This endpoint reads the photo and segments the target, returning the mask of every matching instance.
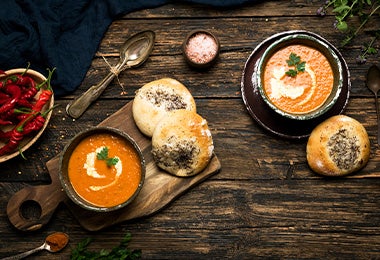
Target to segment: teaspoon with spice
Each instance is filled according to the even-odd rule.
[[[1,259],[3,260],[20,259],[25,258],[25,257],[40,251],[42,250],[46,250],[53,253],[57,252],[61,250],[67,245],[69,240],[69,236],[67,234],[60,232],[57,232],[50,234],[45,240],[44,244],[36,248],[23,253]]]

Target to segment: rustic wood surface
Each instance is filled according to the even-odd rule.
[[[105,213],[96,213],[82,208],[74,203],[66,196],[59,179],[60,158],[62,153],[47,162],[47,166],[52,182],[46,185],[27,186],[12,196],[7,206],[7,211],[8,217],[13,226],[22,231],[34,231],[41,228],[49,222],[59,203],[64,202],[83,228],[90,231],[97,231],[125,221],[152,215],[164,207],[194,186],[220,171],[221,165],[216,155],[213,156],[205,169],[196,175],[188,178],[179,178],[164,171],[157,167],[153,159],[151,140],[142,134],[134,123],[132,112],[132,102],[128,102],[124,107],[120,109],[98,125],[100,127],[111,127],[127,133],[136,143],[139,147],[143,155],[145,163],[146,169],[144,176],[144,184],[141,190],[135,199],[128,205],[118,210]],[[32,200],[41,207],[41,217],[32,219],[26,219],[19,214],[20,209],[24,202]]]
[[[27,160],[17,157],[0,165],[0,241],[0,258],[38,247],[47,235],[54,231],[63,231],[70,235],[70,245],[55,255],[43,251],[30,259],[68,259],[73,248],[85,238],[92,237],[91,250],[110,249],[117,245],[128,231],[132,234],[131,248],[142,249],[143,259],[208,259],[219,258],[252,259],[260,257],[269,258],[340,258],[373,259],[380,258],[380,154],[376,140],[376,115],[373,96],[365,85],[365,74],[372,64],[379,64],[380,54],[369,56],[366,64],[358,65],[355,61],[362,43],[370,39],[369,34],[364,33],[341,52],[349,67],[352,86],[349,102],[344,113],[360,121],[367,129],[371,142],[371,156],[368,165],[358,173],[342,178],[325,178],[315,174],[308,167],[305,154],[306,140],[295,141],[276,137],[261,127],[250,117],[241,98],[240,85],[244,64],[255,47],[262,41],[275,33],[290,30],[308,30],[319,34],[338,47],[344,36],[333,28],[334,18],[331,14],[321,19],[314,14],[323,1],[309,0],[272,0],[236,8],[220,9],[188,4],[173,4],[131,13],[115,21],[108,30],[81,86],[73,94],[56,99],[57,106],[47,129],[42,136],[25,154]],[[9,221],[5,210],[12,195],[28,185],[50,184],[50,178],[46,163],[60,153],[67,142],[78,132],[97,125],[131,101],[136,90],[146,83],[165,76],[175,78],[187,86],[196,99],[199,114],[207,119],[214,138],[215,151],[222,166],[221,171],[199,184],[153,215],[126,222],[95,232],[89,232],[82,227],[64,204],[60,205],[47,225],[35,232],[20,232]],[[122,90],[116,79],[80,119],[74,120],[67,116],[64,109],[68,102],[109,73],[105,59],[111,64],[117,63],[119,46],[131,34],[148,29],[156,32],[156,44],[152,54],[145,64],[139,68],[121,73],[118,78],[125,86],[128,95],[120,95]],[[210,29],[221,41],[221,52],[218,62],[207,71],[195,71],[186,64],[181,54],[181,44],[187,33],[195,28]],[[39,212],[33,203],[26,203],[22,211],[23,217],[34,218]],[[379,28],[380,18],[376,17],[369,25],[373,28]]]

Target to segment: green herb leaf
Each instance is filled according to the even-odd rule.
[[[109,158],[108,153],[109,150],[108,147],[103,147],[103,149],[99,152],[97,154],[97,159],[100,160],[105,160],[107,165],[108,166],[110,167],[116,165],[118,163],[119,159],[116,157]]]
[[[361,31],[367,31],[365,26],[371,26],[368,22],[373,18],[378,16],[380,12],[380,0],[326,0],[322,6],[317,9],[317,15],[321,16],[325,16],[330,7],[335,17],[334,27],[346,36],[341,42],[341,47],[344,47],[349,44],[359,35]],[[373,49],[365,47],[360,55],[360,59],[357,60],[359,64],[365,63],[366,57],[372,54],[376,54]],[[375,42],[380,37],[375,35],[370,44],[372,48],[377,49]],[[365,44],[361,43],[364,47]],[[357,23],[358,19],[360,23]]]
[[[102,160],[106,160],[108,157],[108,147],[103,147],[103,149],[99,152],[97,154],[97,159]]]
[[[302,72],[306,71],[305,70],[305,68],[306,62],[302,62],[296,65],[297,71]]]
[[[289,60],[286,61],[289,67],[290,66],[294,66],[300,62],[300,57],[295,54],[296,53],[291,53],[289,57]]]
[[[98,252],[88,250],[88,246],[92,240],[88,238],[79,243],[76,248],[72,250],[70,259],[73,260],[96,259],[112,260],[113,259],[127,259],[125,260],[139,259],[141,258],[142,250],[132,250],[127,248],[128,245],[131,239],[131,234],[127,233],[118,246],[115,247],[110,250],[103,249]]]
[[[296,68],[292,69],[290,69],[284,73],[287,74],[285,75],[292,77],[296,77],[296,75],[300,72],[304,72],[305,70],[306,62],[302,61],[301,63],[301,57],[294,53],[291,53],[289,56],[289,60],[286,60],[288,66],[293,66]]]
[[[112,166],[117,164],[119,160],[118,158],[114,157],[113,158],[109,158],[106,160],[107,166],[111,167]]]
[[[289,76],[294,77],[297,75],[297,71],[292,69],[291,69],[287,71],[286,74],[287,75]]]

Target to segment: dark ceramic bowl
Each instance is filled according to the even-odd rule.
[[[116,210],[120,209],[124,207],[133,201],[137,196],[142,188],[145,179],[145,175],[146,169],[145,160],[142,153],[140,149],[134,140],[128,135],[120,130],[109,127],[96,127],[89,130],[86,130],[78,134],[66,145],[60,158],[59,171],[59,175],[62,186],[70,199],[75,203],[83,208],[87,210],[99,212],[107,212]],[[76,192],[71,183],[68,174],[68,163],[72,153],[79,143],[85,138],[98,133],[106,133],[120,137],[132,145],[139,156],[141,165],[141,178],[138,187],[130,198],[118,205],[110,207],[100,207],[92,204],[85,200],[80,196]]]
[[[333,49],[325,43],[311,35],[299,33],[286,36],[283,37],[271,44],[264,52],[261,58],[256,65],[256,72],[253,76],[261,95],[263,99],[270,108],[280,115],[291,119],[300,120],[307,120],[319,117],[331,109],[338,99],[343,85],[343,68],[340,59]],[[328,60],[332,69],[334,78],[332,91],[323,104],[314,110],[306,113],[290,113],[280,109],[273,103],[264,90],[263,81],[264,70],[267,62],[274,53],[287,46],[293,44],[301,44],[315,49],[322,53]]]
[[[220,44],[218,39],[215,35],[210,32],[206,30],[192,30],[186,37],[182,45],[182,49],[184,57],[187,63],[191,66],[198,69],[202,69],[207,68],[214,64],[219,56]],[[193,43],[197,43],[197,45],[191,44],[194,39],[198,40]],[[212,45],[208,44],[212,42]]]

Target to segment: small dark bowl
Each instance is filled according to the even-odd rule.
[[[120,130],[109,127],[96,127],[89,130],[86,130],[78,134],[66,145],[60,158],[59,171],[59,175],[62,186],[70,199],[75,203],[83,208],[87,210],[99,212],[107,212],[117,210],[122,208],[131,203],[137,196],[142,188],[145,178],[146,169],[145,160],[142,153],[140,149],[134,140],[128,135]],[[122,203],[115,206],[109,207],[100,207],[92,204],[85,200],[80,196],[76,192],[71,183],[69,179],[68,172],[68,163],[72,153],[78,144],[84,139],[89,136],[101,133],[107,133],[121,137],[129,143],[133,145],[139,156],[141,165],[141,178],[138,186],[135,192],[129,199]]]
[[[310,35],[300,33],[282,37],[282,38],[273,43],[266,49],[261,58],[256,65],[256,73],[253,80],[255,80],[260,93],[263,99],[271,109],[282,116],[292,119],[299,120],[307,120],[319,117],[331,109],[338,99],[343,85],[343,67],[339,58],[332,48],[322,41]],[[291,44],[302,44],[320,51],[328,60],[332,69],[334,78],[333,88],[329,96],[323,105],[308,113],[289,113],[280,109],[275,105],[272,102],[265,92],[263,84],[263,76],[266,64],[269,58],[277,51]]]
[[[182,45],[182,49],[184,57],[187,63],[191,66],[198,69],[202,69],[207,68],[214,64],[219,56],[220,44],[218,39],[215,35],[210,32],[206,30],[194,30],[189,33],[185,39]],[[192,57],[190,53],[192,51],[190,46],[189,45],[190,40],[191,40],[195,37],[200,37],[198,36],[203,35],[207,37],[212,40],[215,45],[216,50],[212,53],[212,55],[205,60],[204,61],[200,59],[197,60]]]

